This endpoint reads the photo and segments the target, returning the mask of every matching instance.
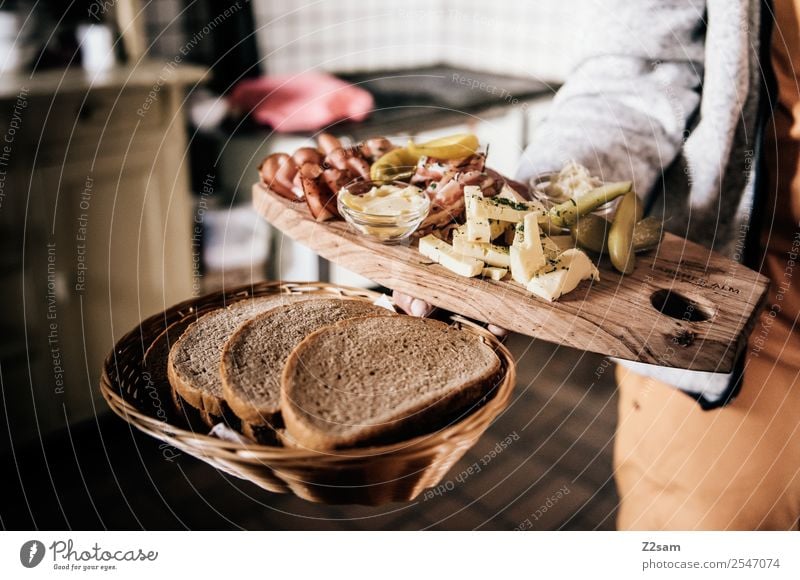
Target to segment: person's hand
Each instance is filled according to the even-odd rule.
[[[393,290],[392,298],[395,305],[408,315],[419,317],[427,317],[433,312],[434,308],[432,305],[420,299]]]
[[[392,296],[394,304],[404,312],[412,316],[423,317],[429,316],[433,311],[435,307],[423,300],[393,290]],[[503,338],[508,334],[507,330],[492,324],[487,324],[487,330],[499,338]]]

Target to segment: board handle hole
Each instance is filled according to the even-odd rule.
[[[663,314],[672,318],[692,322],[701,322],[706,321],[711,318],[711,314],[694,301],[679,293],[665,289],[661,289],[653,292],[649,298],[653,307]]]

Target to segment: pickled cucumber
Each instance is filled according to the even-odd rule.
[[[633,247],[635,252],[643,252],[656,248],[660,242],[663,234],[663,221],[651,216],[643,219],[636,224],[633,235]]]
[[[617,270],[626,274],[633,272],[635,265],[635,253],[633,247],[633,236],[635,224],[641,220],[643,210],[635,192],[629,191],[622,199],[616,211],[608,236],[608,249],[612,263]]]
[[[560,227],[569,227],[576,223],[579,217],[587,215],[599,207],[631,191],[632,185],[630,181],[605,184],[590,191],[576,199],[570,199],[552,207],[548,213],[548,217],[553,224]]]
[[[414,174],[419,157],[403,147],[388,152],[375,161],[370,168],[370,177],[373,181],[384,182],[398,180],[402,181],[408,179]]]
[[[478,138],[474,134],[468,133],[462,133],[436,139],[420,144],[416,144],[409,140],[407,148],[410,152],[418,157],[423,155],[429,157],[440,159],[459,159],[475,154],[479,146]]]
[[[572,237],[580,247],[601,254],[608,254],[608,234],[612,224],[605,218],[592,213],[581,217],[571,229]],[[634,228],[633,237],[633,248],[636,253],[643,252],[656,248],[660,242],[662,236],[663,222],[653,217],[647,217],[637,223]]]

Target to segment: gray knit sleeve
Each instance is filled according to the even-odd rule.
[[[560,169],[567,161],[576,160],[606,181],[633,179],[636,191],[644,197],[652,188],[662,169],[668,166],[679,151],[691,119],[698,107],[703,70],[705,23],[704,18],[705,0],[606,0],[590,3],[592,13],[585,31],[575,34],[575,41],[585,45],[585,55],[556,96],[548,116],[535,130],[533,140],[524,153],[517,174],[517,179],[524,180],[541,173]]]

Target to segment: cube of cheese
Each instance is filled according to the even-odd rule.
[[[484,267],[484,262],[475,258],[469,256],[465,256],[455,251],[451,246],[447,245],[446,247],[440,249],[439,262],[441,265],[457,274],[467,277],[472,277],[480,275]]]
[[[480,214],[477,209],[485,198],[479,186],[465,186],[464,191],[467,222],[464,227],[465,232],[469,241],[476,242],[489,242],[504,234],[510,224],[496,219],[486,217]]]
[[[495,281],[500,281],[505,277],[508,272],[508,268],[494,267],[489,266],[483,268],[482,275],[484,278],[488,278]]]
[[[465,186],[464,189],[465,206],[467,218],[474,214],[477,201],[484,198],[482,191],[479,186]]]
[[[517,227],[517,232],[513,243],[510,249],[510,267],[512,278],[520,284],[527,285],[536,272],[546,264],[546,260],[542,246],[536,213],[526,215],[523,224]]]
[[[467,223],[459,227],[459,230],[463,232],[467,241],[487,243],[503,235],[511,223],[488,219],[488,230],[485,218],[468,218]]]
[[[419,246],[419,250],[422,254],[457,274],[467,277],[473,277],[481,274],[484,266],[483,261],[456,252],[451,245],[431,235],[428,235],[420,239]]]
[[[497,245],[489,243],[473,242],[469,242],[465,229],[461,226],[453,231],[453,246],[456,251],[462,254],[483,260],[487,264],[494,266],[508,268],[510,264],[510,260],[509,251],[507,247]]]
[[[547,271],[542,271],[533,276],[527,286],[528,291],[550,302],[554,301],[576,288],[581,281],[588,279],[599,280],[599,272],[585,253],[576,249],[569,249],[562,253],[554,265],[554,269]]]
[[[473,216],[467,216],[466,229],[467,240],[473,242],[489,242],[492,240],[491,231],[491,225],[488,218],[477,218]]]
[[[431,234],[428,234],[419,240],[418,251],[423,255],[427,257],[431,260],[438,263],[440,252],[440,247],[447,243]]]

